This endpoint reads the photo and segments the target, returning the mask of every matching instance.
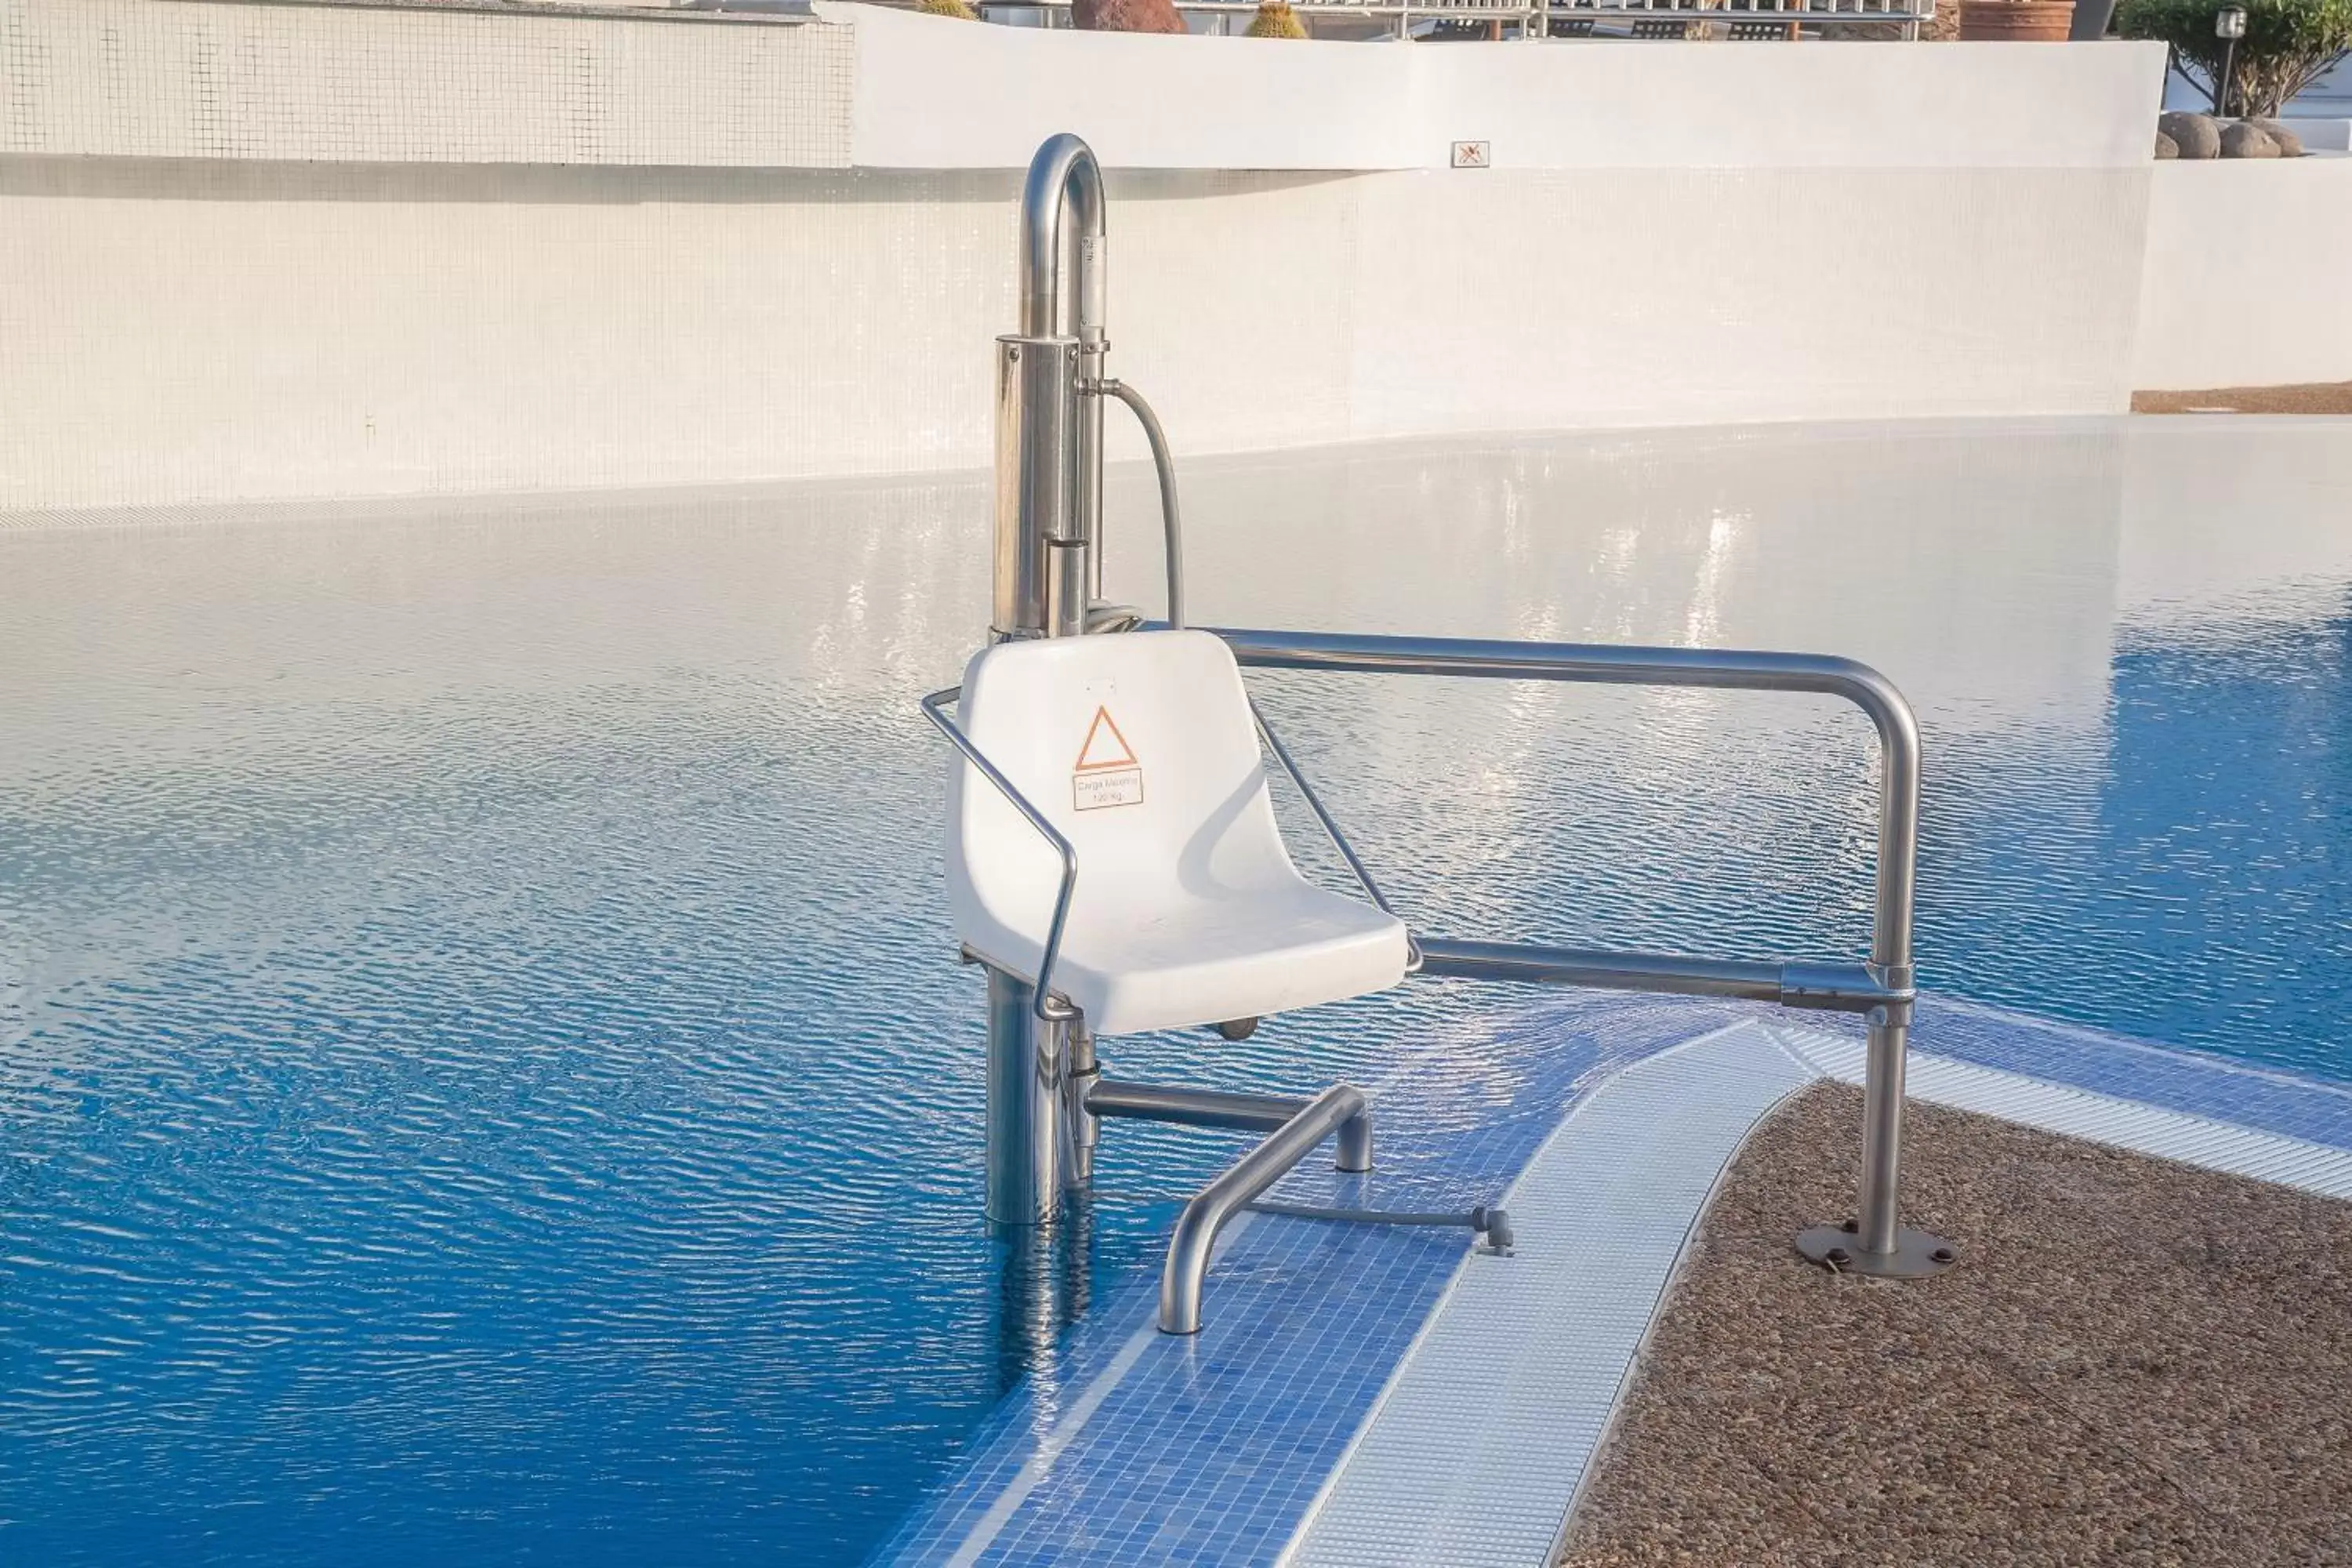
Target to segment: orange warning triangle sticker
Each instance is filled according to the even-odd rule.
[[[1075,764],[1075,771],[1082,773],[1139,765],[1127,742],[1105,706],[1098,706]]]

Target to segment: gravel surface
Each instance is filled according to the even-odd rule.
[[[1652,1339],[1621,1417],[1578,1512],[1559,1562],[1576,1568],[1658,1564],[2352,1564],[2352,1205],[2063,1139],[1983,1117],[1914,1104],[1906,1132],[1905,1218],[1959,1244],[1961,1262],[1934,1280],[1897,1284],[1828,1275],[1798,1259],[1790,1240],[1802,1225],[1848,1213],[1859,1140],[1859,1091],[1822,1085],[1792,1099],[1759,1129],[1726,1180]]]
[[[2352,414],[2352,382],[2179,391],[2143,391],[2133,394],[2132,411],[2141,414],[2219,413],[2332,415]]]

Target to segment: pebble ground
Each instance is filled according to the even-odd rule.
[[[2145,391],[2133,394],[2132,411],[2141,414],[2221,413],[2319,415],[2352,415],[2352,382],[2180,391]]]
[[[1665,1309],[1559,1559],[1568,1568],[1660,1565],[2024,1564],[2352,1564],[2352,1205],[2082,1143],[1969,1114],[1914,1104],[1906,1133],[1905,1219],[1959,1244],[1959,1265],[1930,1281],[1895,1283],[1830,1275],[1800,1260],[1790,1239],[1802,1225],[1848,1213],[1859,1142],[1859,1091],[1827,1084],[1793,1098],[1759,1130],[1728,1175]]]

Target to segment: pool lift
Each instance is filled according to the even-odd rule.
[[[1855,1218],[1801,1232],[1801,1253],[1841,1272],[1904,1279],[1937,1273],[1956,1257],[1948,1243],[1897,1224],[1906,1040],[1915,997],[1910,938],[1918,791],[1918,736],[1908,703],[1877,671],[1845,658],[1790,653],[1186,628],[1175,479],[1163,431],[1143,398],[1106,374],[1106,209],[1099,165],[1082,140],[1064,133],[1044,142],[1027,172],[1021,220],[1021,331],[997,340],[996,470],[992,641],[971,660],[961,684],[924,698],[923,711],[962,755],[950,782],[948,861],[951,906],[965,957],[987,973],[986,1215],[1010,1227],[1046,1227],[1090,1182],[1100,1121],[1126,1117],[1267,1134],[1187,1204],[1162,1268],[1158,1326],[1174,1335],[1199,1331],[1205,1279],[1218,1233],[1246,1207],[1335,1218],[1467,1224],[1507,1251],[1508,1222],[1497,1210],[1450,1215],[1297,1208],[1257,1200],[1328,1137],[1343,1173],[1371,1168],[1371,1110],[1361,1090],[1341,1083],[1307,1100],[1119,1081],[1101,1073],[1097,1037],[1203,1026],[1239,1040],[1265,1016],[1384,990],[1415,974],[1738,998],[1862,1014],[1868,1023],[1863,1159]],[[1874,937],[1867,963],[1737,961],[1435,937],[1409,931],[1245,689],[1240,668],[1810,692],[1853,701],[1876,727],[1882,764]],[[1113,397],[1136,414],[1153,456],[1166,526],[1166,623],[1102,599],[1102,409]],[[1273,813],[1260,746],[1290,778],[1360,886],[1360,900],[1311,884],[1292,866]]]

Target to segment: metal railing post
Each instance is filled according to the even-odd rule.
[[[1842,1270],[1885,1277],[1916,1277],[1938,1272],[1958,1256],[1948,1243],[1899,1225],[1902,1131],[1914,973],[1912,944],[1920,785],[1920,744],[1916,717],[1899,691],[1873,670],[1871,679],[1845,694],[1867,713],[1878,733],[1881,764],[1879,827],[1871,966],[1883,985],[1906,994],[1868,1010],[1862,1156],[1854,1225],[1811,1226],[1797,1238],[1800,1251],[1815,1261]]]

